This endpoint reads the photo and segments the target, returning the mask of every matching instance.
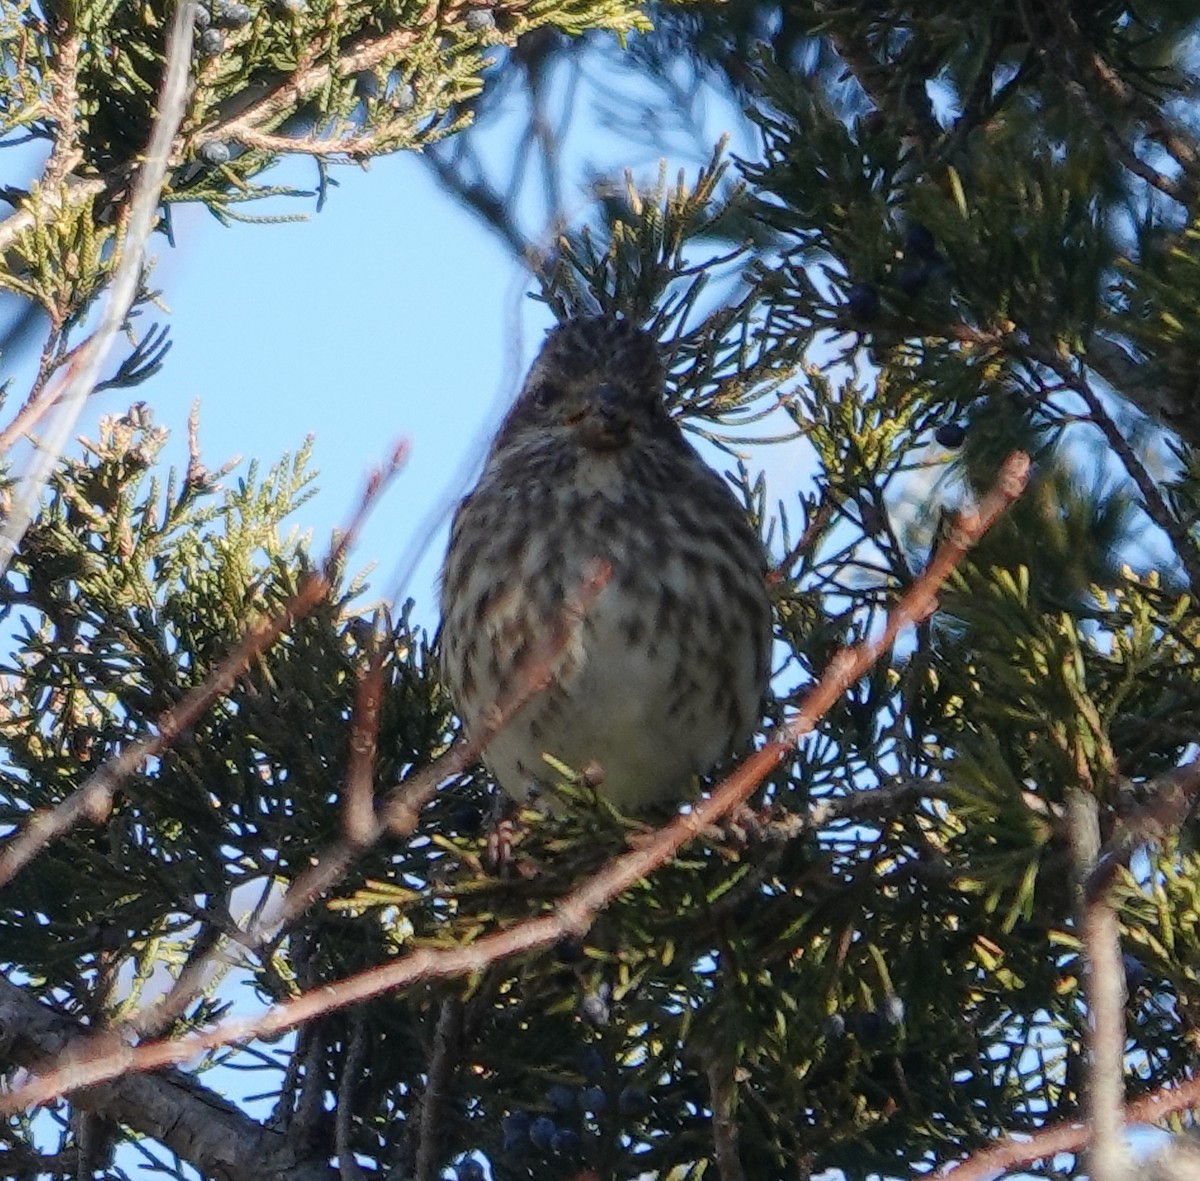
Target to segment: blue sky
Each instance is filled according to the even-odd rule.
[[[176,463],[185,456],[186,421],[193,399],[200,399],[202,455],[211,469],[237,454],[268,464],[314,435],[320,494],[301,508],[294,523],[313,531],[316,551],[356,502],[366,474],[401,437],[411,444],[409,463],[369,522],[351,565],[378,564],[372,587],[385,594],[397,564],[431,511],[461,494],[468,476],[463,464],[480,452],[550,314],[525,297],[521,271],[501,245],[468,213],[439,190],[418,160],[402,155],[374,162],[369,172],[346,168],[334,173],[340,182],[322,212],[300,223],[222,226],[198,205],[175,208],[175,249],[156,236],[154,280],[169,307],[173,347],[163,371],[137,389],[101,394],[87,419],[144,398],[174,434],[167,455]],[[426,603],[436,572],[439,537],[408,590]],[[314,169],[288,169],[310,184]]]

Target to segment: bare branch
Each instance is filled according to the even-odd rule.
[[[1087,1142],[1090,1132],[1087,1124],[1067,1121],[1020,1138],[1007,1137],[943,1171],[941,1176],[948,1181],[991,1181],[1006,1172],[1051,1158],[1061,1153],[1078,1153]],[[1200,1077],[1164,1087],[1125,1105],[1122,1121],[1127,1125],[1162,1122],[1175,1114],[1200,1107]]]
[[[823,533],[833,516],[835,509],[833,502],[827,497],[820,502],[795,545],[767,575],[768,586],[775,586],[785,581],[790,575],[797,561],[808,553],[819,536]]]
[[[1088,1007],[1087,1048],[1087,1097],[1090,1132],[1090,1164],[1093,1181],[1124,1181],[1130,1160],[1124,1139],[1125,976],[1121,957],[1119,921],[1106,896],[1089,896],[1084,885],[1093,873],[1100,849],[1099,805],[1093,792],[1082,786],[1072,788],[1067,799],[1072,848],[1079,885],[1079,926],[1086,966],[1085,989]]]
[[[236,136],[237,142],[250,149],[282,155],[290,153],[324,158],[341,157],[357,163],[363,163],[385,150],[385,140],[383,134],[371,134],[340,137],[317,137],[313,136],[297,137],[242,129]],[[217,134],[210,134],[204,138],[224,142],[228,137],[223,130]]]
[[[335,1118],[336,1144],[341,1181],[364,1181],[365,1176],[355,1157],[352,1144],[355,1110],[354,1095],[366,1057],[366,1040],[364,1023],[361,1017],[353,1021],[351,1039],[343,1063],[339,1083]]]
[[[1132,356],[1121,343],[1097,332],[1088,339],[1083,357],[1086,364],[1120,395],[1126,398],[1149,416],[1180,431],[1177,420],[1181,418],[1181,409],[1172,397],[1168,385],[1154,367]]]
[[[413,1181],[434,1181],[440,1154],[441,1135],[440,1130],[445,1116],[444,1107],[447,1088],[458,1060],[458,1046],[462,1015],[460,1002],[454,998],[442,1002],[438,1016],[426,1076],[426,1084],[420,1107],[418,1139]]]
[[[285,1171],[296,1181],[338,1181],[337,1174],[325,1161],[303,1157],[292,1140],[255,1122],[222,1097],[181,1072],[169,1071],[159,1075],[124,1077],[77,1094],[72,1103],[88,1111],[94,1111],[155,1139],[217,1181],[256,1181]],[[28,995],[25,991],[0,975],[0,1059],[34,1070],[42,1062],[68,1063],[80,1046],[88,1044],[88,1030]]]
[[[155,122],[145,156],[134,183],[119,264],[114,273],[98,328],[67,366],[43,389],[39,401],[56,407],[55,420],[14,492],[10,512],[0,528],[0,573],[6,570],[36,510],[39,497],[86,400],[94,388],[104,362],[135,301],[141,283],[145,246],[152,232],[173,145],[186,106],[196,0],[183,0],[178,8],[168,37],[165,72]]]

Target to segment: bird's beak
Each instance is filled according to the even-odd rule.
[[[583,405],[566,418],[567,425],[571,426],[586,447],[599,451],[613,450],[623,445],[627,440],[630,424],[629,416],[624,408],[620,392],[606,382],[596,387]]]

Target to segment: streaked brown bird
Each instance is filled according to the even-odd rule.
[[[663,368],[654,338],[622,319],[598,317],[571,320],[552,330],[491,446],[479,482],[457,509],[442,573],[442,659],[445,678],[469,734],[483,734],[497,708],[563,632],[566,609],[599,561],[611,567],[609,579],[550,663],[550,686],[533,696],[487,741],[482,759],[505,792],[518,801],[556,777],[544,754],[587,774],[603,794],[624,811],[686,798],[693,783],[749,737],[755,727],[769,673],[771,615],[763,547],[727,483],[705,464],[666,410]]]

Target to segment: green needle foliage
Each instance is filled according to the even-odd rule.
[[[1029,491],[967,557],[924,620],[836,705],[725,832],[706,832],[604,909],[585,936],[332,1010],[279,1039],[251,1038],[154,1077],[164,1107],[130,1105],[129,1079],[9,1121],[4,1174],[127,1177],[135,1156],[162,1175],[240,1178],[805,1179],[831,1168],[853,1179],[919,1176],[1012,1133],[1086,1119],[1088,1005],[1070,803],[1089,796],[1114,855],[1109,891],[1125,958],[1125,1093],[1132,1099],[1191,1079],[1200,1045],[1200,866],[1193,796],[1175,800],[1172,774],[1195,759],[1200,726],[1200,266],[1200,116],[1195,105],[1197,16],[1184,4],[732,3],[654,9],[654,32],[584,48],[541,28],[640,30],[645,20],[625,5],[434,7],[310,3],[211,14],[189,115],[165,203],[200,199],[222,217],[246,199],[275,195],[266,167],[292,147],[321,161],[423,146],[444,185],[538,267],[537,293],[561,317],[602,308],[649,325],[663,343],[672,413],[715,448],[775,559],[776,675],[763,729],[787,714],[840,650],[872,636],[1015,448],[1035,460]],[[379,802],[448,748],[457,727],[437,671],[427,603],[379,614],[361,582],[334,568],[328,596],[253,660],[201,720],[21,872],[0,894],[0,1049],[6,1068],[37,1068],[41,1018],[180,1035],[431,949],[461,949],[539,915],[640,838],[646,819],[615,816],[565,767],[562,809],[519,816],[503,867],[489,857],[489,782],[477,765],[444,784],[411,825],[356,846],[346,808],[367,777]],[[155,475],[162,437],[139,404],[61,469],[0,590],[8,645],[0,729],[0,837],[66,798],[215,669],[251,624],[278,615],[318,563],[294,528],[311,484],[304,451],[270,469]],[[5,127],[51,138],[57,154],[1,232],[7,288],[44,308],[52,323],[40,380],[67,356],[66,338],[107,278],[125,182],[152,115],[166,10],[125,6],[57,12],[4,7],[2,95]],[[542,111],[553,83],[602,65],[606,108],[636,126],[653,90],[740,106],[754,150],[698,142],[696,170],[591,182],[600,198],[578,225],[523,236],[511,175],[476,151],[515,94]],[[286,888],[340,847],[347,869],[283,930],[268,922]],[[226,968],[170,1016],[137,1016],[209,953]],[[581,180],[542,140],[547,197]],[[163,359],[156,336],[126,366],[131,379]],[[377,727],[368,720],[372,660],[380,678]],[[1031,1166],[1048,1177],[1075,1174],[1063,1157]],[[71,121],[61,111],[65,67],[74,85]]]

